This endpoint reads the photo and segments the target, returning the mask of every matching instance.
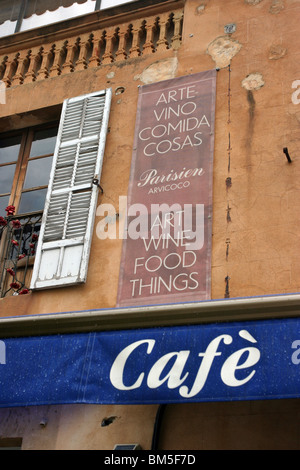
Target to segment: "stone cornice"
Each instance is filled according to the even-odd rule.
[[[0,338],[19,337],[60,334],[70,334],[114,330],[122,330],[142,328],[165,327],[211,323],[241,321],[259,321],[269,319],[300,317],[300,293],[269,296],[225,299],[198,302],[122,308],[98,309],[83,311],[21,316],[17,317],[6,317],[0,318]]]

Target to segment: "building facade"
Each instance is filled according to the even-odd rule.
[[[0,443],[2,447],[40,450],[87,449],[113,450],[116,445],[131,445],[146,450],[263,449],[300,449],[299,366],[300,361],[299,178],[300,67],[298,29],[300,17],[300,0],[151,0],[102,2],[90,1],[0,2],[0,225],[1,234],[0,367]],[[167,204],[161,213],[153,211],[153,205]],[[190,231],[196,240],[191,247]]]

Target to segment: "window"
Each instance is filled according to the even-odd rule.
[[[43,210],[55,146],[58,124],[56,123],[42,128],[34,128],[28,129],[19,133],[0,136],[0,215],[4,214],[5,208],[9,205],[15,206],[17,214],[29,213]]]
[[[6,137],[0,138],[0,213],[3,214],[6,206],[8,206],[10,195],[12,192],[12,187],[15,173],[20,151],[22,139],[22,135],[15,135],[17,136]]]
[[[31,128],[15,133],[0,136],[0,246],[1,254],[0,285],[2,297],[17,292],[27,293],[24,288],[31,271],[37,242],[41,225],[42,213],[44,207],[50,172],[52,164],[57,133],[58,124],[54,123],[43,127]]]
[[[0,203],[7,215],[0,215],[0,280],[1,296],[27,294],[31,277],[30,289],[41,289],[78,284],[86,281],[93,226],[96,210],[111,100],[111,88],[97,92],[69,99],[64,102],[59,127],[53,124],[42,128],[28,129],[24,132],[1,136],[0,145]]]
[[[87,14],[97,10],[102,10],[132,2],[139,1],[137,0],[47,0],[0,0],[0,37],[10,35],[16,32],[28,30],[69,19]]]

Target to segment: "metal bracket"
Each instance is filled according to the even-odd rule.
[[[92,183],[98,187],[100,190],[102,195],[104,193],[103,188],[100,186],[99,181],[97,178],[93,178],[93,179]]]
[[[286,156],[287,159],[289,164],[290,163],[292,162],[292,161],[288,151],[288,148],[284,147],[286,148],[283,148],[283,151]]]

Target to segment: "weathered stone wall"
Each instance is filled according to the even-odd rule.
[[[299,103],[296,98],[299,76],[297,33],[300,4],[294,0],[279,1],[209,0],[188,0],[185,5],[182,43],[180,47],[86,69],[10,87],[6,91],[6,105],[0,107],[4,127],[22,127],[45,120],[45,111],[48,107],[56,111],[65,98],[91,92],[108,86],[113,88],[113,98],[102,180],[103,193],[98,202],[114,204],[117,210],[119,195],[127,195],[137,101],[138,85],[214,68],[218,68],[216,116],[215,151],[214,155],[212,298],[234,297],[299,292],[299,254],[295,248],[299,245],[298,186],[299,169],[297,164],[298,150]],[[95,232],[87,284],[73,289],[57,289],[54,297],[51,292],[34,293],[21,300],[17,298],[1,300],[2,315],[11,315],[12,310],[18,314],[55,312],[82,309],[115,307],[122,240],[99,240]],[[288,164],[282,149],[287,147],[293,162]]]
[[[45,121],[45,109],[49,107],[55,111],[65,98],[98,90],[108,86],[114,91],[101,184],[104,190],[98,202],[118,204],[119,195],[127,195],[134,132],[138,85],[217,68],[217,91],[213,197],[212,294],[213,299],[300,292],[300,168],[299,164],[300,82],[300,51],[299,36],[300,4],[298,0],[187,0],[184,9],[183,35],[181,47],[104,65],[8,88],[5,107],[0,105],[3,126],[21,127]],[[277,403],[229,404],[223,407],[207,404],[174,405],[166,415],[161,446],[166,449],[213,448],[246,448],[250,434],[249,448],[299,448],[299,429],[295,424],[299,418],[299,401]],[[156,406],[114,407],[55,406],[48,408],[13,410],[0,410],[0,436],[24,437],[24,448],[91,448],[112,449],[115,443],[139,442],[145,449],[150,447]],[[0,299],[0,311],[2,316],[50,313],[115,307],[122,245],[122,240],[100,240],[94,235],[87,284],[77,287],[34,293],[26,296]],[[118,416],[109,427],[101,427],[102,418]],[[45,412],[49,414],[48,426],[41,430],[39,424]],[[293,163],[288,163],[283,148],[287,147]],[[276,429],[276,439],[266,438]],[[240,429],[244,431],[239,444]]]

